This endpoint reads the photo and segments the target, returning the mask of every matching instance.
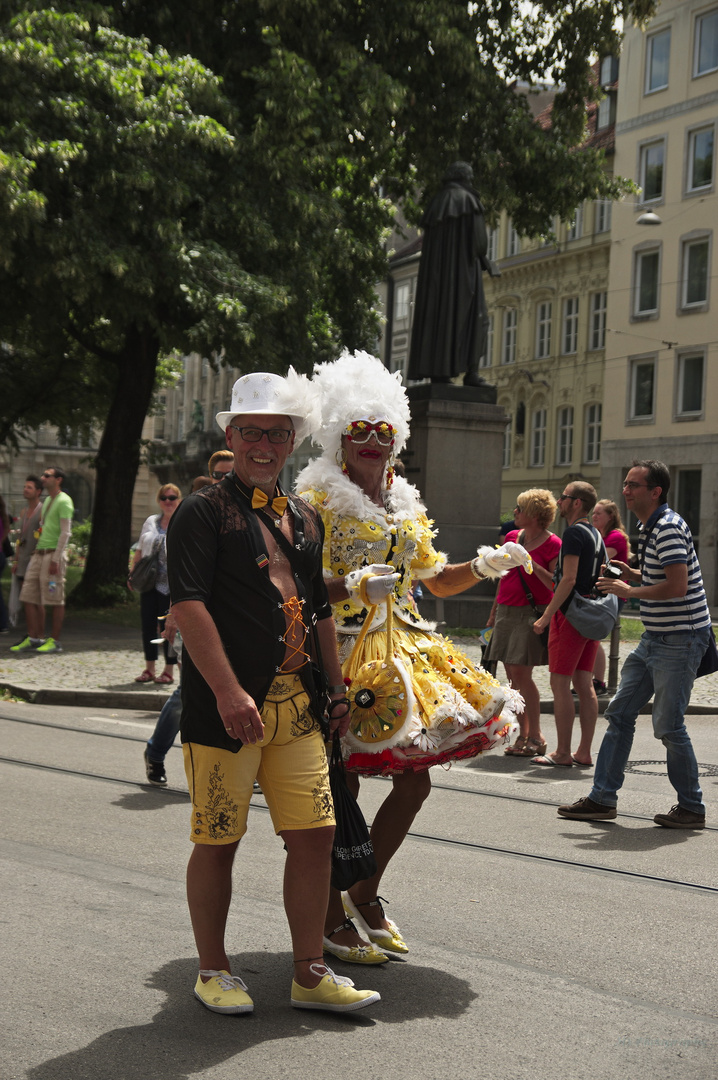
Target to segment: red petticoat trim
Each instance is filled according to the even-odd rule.
[[[422,772],[436,765],[442,765],[457,760],[474,757],[494,747],[501,739],[501,733],[496,733],[493,738],[488,738],[484,732],[480,731],[469,736],[458,745],[444,751],[423,752],[413,748],[403,748],[397,747],[377,753],[352,753],[345,764],[347,769],[365,776],[387,776],[409,771]]]

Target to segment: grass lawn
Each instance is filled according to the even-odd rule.
[[[621,641],[637,641],[642,635],[644,628],[642,622],[637,619],[621,617]],[[447,627],[442,631],[449,637],[478,638],[482,630],[475,628]]]
[[[67,615],[67,619],[80,618],[104,622],[110,622],[115,625],[140,630],[140,613],[139,594],[131,594],[128,589],[128,603],[106,608],[96,608],[74,609],[70,607]],[[82,578],[83,567],[69,566],[66,572],[66,588],[68,597]],[[8,600],[11,580],[9,563],[2,576],[2,587],[6,605]]]

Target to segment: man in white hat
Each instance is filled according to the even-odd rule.
[[[377,992],[355,990],[351,981],[337,976],[323,962],[323,927],[328,897],[334,821],[324,741],[320,728],[322,706],[315,691],[309,658],[319,644],[330,688],[329,727],[345,733],[349,717],[330,608],[322,574],[323,529],[319,515],[300,498],[283,494],[278,479],[289,454],[311,428],[313,396],[308,380],[291,369],[286,378],[266,373],[245,374],[233,387],[231,407],[216,418],[234,458],[234,469],[223,481],[188,496],[174,514],[168,537],[168,570],[174,613],[184,641],[181,735],[192,805],[191,838],[194,844],[187,875],[188,902],[201,966],[194,993],[211,1011],[234,1014],[253,1011],[253,1003],[241,978],[232,975],[224,939],[231,894],[232,864],[244,831],[255,777],[260,782],[275,828],[287,847],[284,894],[295,959],[290,1004],[299,1008],[354,1012],[381,999]],[[312,615],[316,620],[316,642],[312,642]]]

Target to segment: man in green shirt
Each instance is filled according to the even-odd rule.
[[[59,640],[65,613],[65,586],[66,548],[70,535],[74,506],[70,497],[61,490],[66,475],[60,467],[47,467],[41,476],[47,497],[42,506],[37,545],[26,572],[20,598],[26,608],[28,636],[10,651],[17,652],[32,648],[39,654],[59,652],[63,649]],[[52,636],[44,639],[46,605],[52,608]]]

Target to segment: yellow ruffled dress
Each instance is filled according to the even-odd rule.
[[[411,591],[413,582],[435,576],[447,562],[446,556],[434,548],[434,532],[415,488],[399,476],[385,495],[385,509],[374,504],[335,464],[321,458],[310,463],[297,479],[297,492],[318,510],[325,525],[324,572],[327,578],[343,577],[351,571],[375,563],[388,563],[400,574],[391,597],[393,620],[392,653],[405,682],[406,694],[391,706],[399,711],[389,738],[369,737],[359,731],[355,705],[345,748],[348,768],[366,775],[388,775],[410,769],[420,771],[461,758],[473,757],[510,738],[515,727],[515,713],[523,708],[521,696],[475,665],[449,639],[435,633],[433,624],[421,618]],[[359,599],[347,599],[333,605],[340,655],[345,675],[354,674],[367,662],[383,663],[387,652],[386,605],[377,608],[357,656],[351,655],[369,612]]]

